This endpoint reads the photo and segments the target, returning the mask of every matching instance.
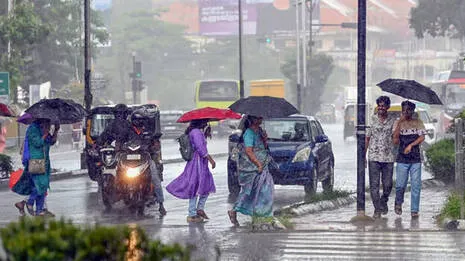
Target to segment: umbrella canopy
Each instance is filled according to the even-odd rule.
[[[0,104],[0,116],[9,117],[16,117],[15,113],[8,105],[1,103]]]
[[[189,122],[193,120],[206,119],[210,121],[217,121],[227,119],[240,119],[241,115],[232,111],[233,110],[227,109],[222,109],[209,107],[206,107],[202,108],[189,111],[183,114],[177,121],[178,122],[182,123]]]
[[[31,114],[27,113],[23,113],[20,117],[17,118],[17,122],[22,123],[27,125],[32,123],[35,119],[33,118]]]
[[[272,97],[268,96],[252,96],[240,99],[228,107],[232,110],[239,113],[266,118],[285,117],[299,112],[293,105],[283,98]]]
[[[382,82],[377,84],[383,91],[398,95],[405,98],[414,100],[428,104],[433,104],[442,105],[442,103],[438,96],[434,91],[427,87],[413,80],[397,79],[387,79]]]
[[[50,120],[54,123],[69,124],[75,123],[80,121],[84,118],[86,114],[86,110],[79,104],[71,100],[67,99],[62,99],[56,98],[54,99],[43,99],[29,107],[25,112],[26,113],[30,114],[32,118],[37,119],[41,118]]]

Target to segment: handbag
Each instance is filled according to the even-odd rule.
[[[45,157],[45,147],[44,149],[44,158],[42,159],[29,159],[28,170],[28,172],[32,175],[40,175],[45,174],[46,170]]]

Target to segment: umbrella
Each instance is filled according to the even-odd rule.
[[[233,110],[227,109],[222,109],[209,107],[205,107],[203,108],[197,109],[189,111],[183,114],[177,121],[178,122],[183,123],[188,122],[194,120],[202,119],[206,119],[210,121],[217,121],[227,119],[240,119],[241,115],[232,111]]]
[[[86,110],[80,104],[76,103],[73,100],[56,98],[54,99],[43,99],[29,107],[25,112],[31,115],[32,118],[37,119],[42,118],[51,120],[53,124],[54,123],[69,124],[75,123],[80,121],[84,118],[86,114]]]
[[[251,96],[246,98],[242,98],[229,106],[230,109],[238,113],[246,114],[266,118],[285,117],[299,112],[293,105],[283,98],[272,97],[268,96]]]
[[[0,104],[0,116],[9,117],[16,117],[16,116],[13,110],[8,105],[1,103]]]
[[[405,98],[414,100],[428,104],[435,104],[442,105],[441,101],[435,92],[429,88],[413,80],[397,79],[387,79],[382,82],[377,84],[383,91],[398,95]]]
[[[32,123],[35,119],[33,118],[31,114],[27,113],[23,113],[20,117],[17,118],[17,122],[22,123],[27,125]]]

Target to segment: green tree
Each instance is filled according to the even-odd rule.
[[[418,6],[411,9],[410,27],[414,29],[415,33],[418,38],[423,38],[425,33],[429,34],[434,37],[439,36],[447,36],[462,39],[465,35],[465,16],[463,15],[465,12],[465,2],[461,0],[449,0],[445,1],[441,0],[420,0]]]
[[[331,74],[334,67],[332,57],[319,53],[314,53],[311,59],[307,59],[307,69],[310,85],[306,89],[302,88],[302,101],[303,113],[314,115],[319,110],[321,102],[320,99],[323,94],[327,80]],[[291,52],[289,56],[281,67],[282,72],[291,82],[291,86],[296,86],[297,82],[296,54]]]
[[[10,15],[0,17],[0,70],[10,72],[10,91],[13,101],[17,102],[17,87],[25,77],[25,70],[30,65],[32,58],[33,48],[45,40],[46,36],[50,32],[50,28],[42,22],[39,16],[35,13],[33,4],[26,1],[17,1],[13,10]],[[10,43],[10,49],[8,52],[8,43]]]

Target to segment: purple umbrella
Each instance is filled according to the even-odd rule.
[[[33,118],[31,114],[27,113],[22,114],[18,119],[17,117],[17,122],[22,123],[28,125],[32,123],[35,119]]]

